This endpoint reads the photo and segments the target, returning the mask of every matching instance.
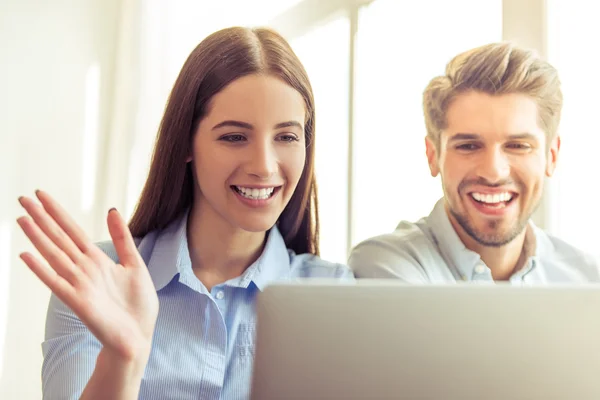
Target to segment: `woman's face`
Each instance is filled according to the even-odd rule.
[[[280,79],[266,75],[250,75],[235,80],[214,96],[210,101],[207,114],[201,121],[195,134],[190,159],[196,180],[195,191],[195,205],[201,208],[203,214],[210,213],[215,220],[239,229],[252,232],[266,231],[274,225],[293,195],[303,171],[306,157],[306,143],[304,133],[306,110],[304,100],[300,93]]]

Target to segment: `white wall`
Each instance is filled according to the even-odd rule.
[[[49,293],[18,258],[18,253],[31,248],[14,220],[22,213],[16,197],[23,194],[32,195],[35,188],[43,188],[56,196],[88,232],[95,232],[98,210],[93,210],[96,193],[98,153],[92,150],[95,142],[101,149],[108,125],[107,115],[111,90],[119,0],[0,0],[0,124],[0,399],[41,399],[41,346],[47,302]]]

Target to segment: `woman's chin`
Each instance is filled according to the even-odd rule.
[[[239,221],[237,225],[244,231],[256,233],[265,232],[271,229],[275,225],[276,221],[271,219],[264,218],[260,219],[256,218],[251,218],[253,219],[248,219],[243,221]]]

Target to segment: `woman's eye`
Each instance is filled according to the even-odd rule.
[[[294,142],[299,140],[297,136],[293,135],[281,135],[283,136],[279,136],[279,140],[285,142]]]
[[[246,139],[243,135],[239,134],[234,134],[230,135],[227,135],[220,138],[220,140],[228,142],[238,142],[243,141]]]

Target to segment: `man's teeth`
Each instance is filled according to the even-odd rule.
[[[248,188],[237,186],[236,187],[239,193],[243,196],[250,199],[261,200],[269,198],[272,195],[275,188],[274,187],[257,189],[258,188]]]
[[[496,204],[502,202],[506,202],[511,200],[513,196],[511,193],[507,192],[493,194],[489,194],[477,193],[475,192],[471,194],[473,198],[477,201],[484,203],[492,204]]]

